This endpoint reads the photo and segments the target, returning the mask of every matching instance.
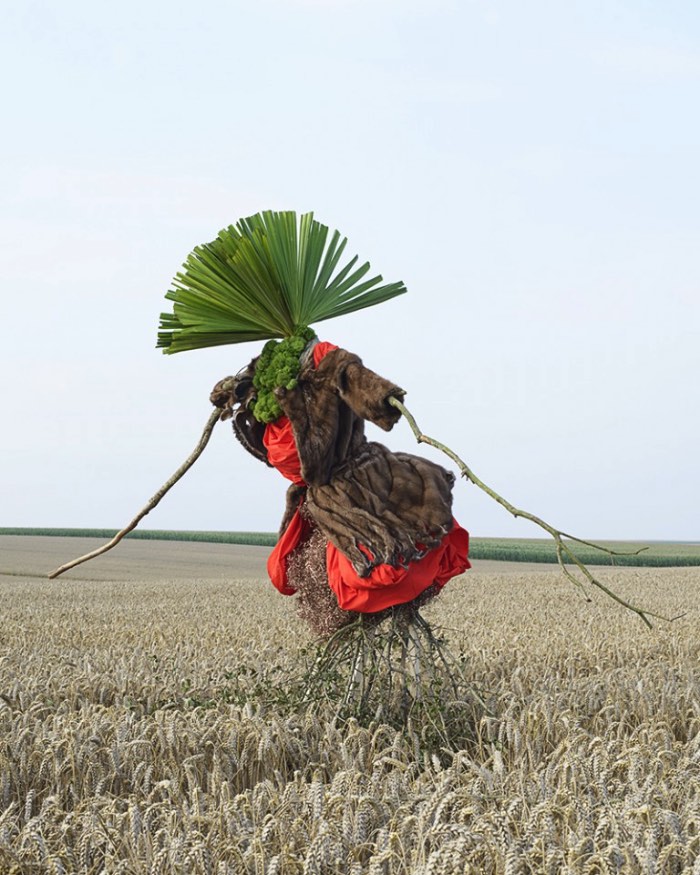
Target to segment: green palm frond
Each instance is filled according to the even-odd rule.
[[[167,353],[254,340],[289,337],[302,327],[383,302],[406,291],[403,281],[382,285],[382,276],[366,278],[370,270],[369,263],[358,264],[357,255],[339,268],[347,240],[315,220],[312,212],[298,216],[294,211],[267,211],[243,219],[221,231],[215,240],[195,248],[173,281],[173,287],[165,296],[173,302],[173,313],[161,313],[157,346]]]

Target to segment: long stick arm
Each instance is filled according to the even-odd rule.
[[[389,397],[388,402],[402,413],[418,442],[432,446],[444,453],[457,465],[464,477],[500,504],[514,516],[526,519],[536,524],[552,536],[556,545],[558,562],[565,576],[578,587],[583,589],[583,582],[575,577],[565,564],[567,560],[573,563],[586,581],[602,591],[619,604],[637,614],[647,627],[652,628],[649,616],[668,621],[676,618],[667,618],[641,608],[625,600],[596,578],[566,544],[564,539],[572,540],[598,549],[611,556],[620,555],[634,555],[642,551],[638,550],[630,554],[619,553],[597,544],[577,538],[558,529],[533,514],[517,508],[480,480],[453,450],[436,440],[423,434],[409,410],[396,397]]]
[[[223,411],[218,409],[210,415],[197,445],[188,458],[153,496],[140,512],[134,517],[128,525],[120,530],[108,543],[59,567],[48,574],[48,579],[54,579],[66,571],[82,563],[101,555],[114,547],[130,532],[135,529],[138,524],[150,511],[154,509],[167,492],[177,483],[192,466],[202,453],[211,437],[214,427],[219,420]]]

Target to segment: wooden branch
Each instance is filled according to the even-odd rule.
[[[202,453],[209,440],[215,425],[219,420],[223,411],[218,408],[210,415],[197,445],[194,450],[186,460],[154,495],[145,506],[131,521],[128,525],[121,530],[106,544],[54,570],[48,574],[48,579],[54,579],[66,571],[106,552],[115,546],[130,532],[135,529],[138,524],[160,501],[164,496],[183,476],[192,466]]]
[[[649,616],[669,622],[677,618],[667,618],[639,607],[625,600],[596,578],[565,543],[564,538],[595,548],[613,557],[617,555],[636,555],[647,547],[628,553],[624,553],[566,534],[533,514],[517,508],[480,480],[463,460],[451,449],[438,441],[423,434],[418,426],[414,417],[401,401],[394,397],[389,397],[388,402],[402,413],[419,443],[424,443],[434,447],[444,453],[455,462],[464,477],[496,501],[515,517],[527,519],[546,531],[555,540],[558,562],[565,576],[579,588],[585,592],[583,584],[566,566],[566,556],[574,564],[587,582],[601,590],[613,600],[638,615],[648,628],[652,628]]]

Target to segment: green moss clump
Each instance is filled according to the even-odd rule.
[[[283,388],[290,390],[296,387],[301,366],[300,357],[307,344],[316,336],[312,328],[300,328],[292,335],[280,341],[271,340],[266,343],[257,363],[253,383],[257,391],[257,398],[252,408],[253,414],[257,420],[266,423],[274,421],[283,413],[274,392],[276,388]]]

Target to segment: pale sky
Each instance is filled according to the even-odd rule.
[[[0,526],[122,527],[190,453],[208,416],[210,387],[260,352],[256,343],[165,356],[155,348],[158,320],[170,282],[190,250],[239,218],[264,209],[314,210],[318,219],[349,237],[348,252],[369,260],[387,281],[404,280],[410,292],[392,302],[317,326],[319,335],[361,355],[366,365],[405,387],[407,403],[425,432],[450,445],[486,482],[515,504],[580,537],[699,540],[700,350],[700,5],[646,0],[564,2],[363,0],[277,0],[273,2],[25,2],[5,7],[1,32],[2,111],[0,236],[4,285],[0,373],[3,419],[0,435]],[[141,525],[150,529],[276,530],[283,509],[285,480],[244,453],[224,423],[197,464]],[[455,516],[473,535],[541,536],[540,530],[509,515],[472,486],[455,484]],[[444,457],[416,445],[406,423],[387,434],[368,428],[373,439],[450,464]]]

